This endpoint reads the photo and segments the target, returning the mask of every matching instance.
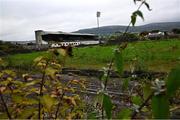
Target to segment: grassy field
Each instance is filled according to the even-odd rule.
[[[144,41],[129,43],[127,48],[123,51],[123,55],[125,68],[127,70],[129,70],[129,66],[131,62],[132,64],[132,59],[137,58],[138,62],[137,61],[138,66],[145,70],[162,71],[168,71],[175,66],[180,63],[180,40],[176,39],[169,39],[171,40],[151,41]],[[114,50],[116,46],[90,46],[92,47],[74,48],[73,51],[73,55],[75,55],[71,58],[67,58],[66,62],[65,67],[81,68],[85,68],[100,69],[104,66],[106,66],[108,62],[109,62],[113,55],[113,50]],[[39,56],[42,55],[46,54],[46,52],[33,52],[35,53],[21,54],[11,55],[6,58],[9,62],[9,66],[12,67],[30,69],[32,68],[33,59],[34,59]]]

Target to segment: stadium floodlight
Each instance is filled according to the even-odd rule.
[[[101,12],[97,11],[96,15],[97,19],[97,23],[98,31],[98,38],[99,36],[98,40],[99,38],[99,43],[101,43],[99,33],[100,32],[99,29],[99,18],[101,14]]]

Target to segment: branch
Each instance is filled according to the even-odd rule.
[[[61,103],[61,101],[65,93],[64,91],[59,100],[59,101],[55,115],[55,118],[53,119],[57,119],[60,107]]]
[[[12,118],[10,114],[7,106],[5,102],[2,94],[0,90],[0,95],[2,103],[4,107],[9,119],[13,119]]]
[[[39,111],[38,118],[41,119],[41,99],[40,101],[41,97],[42,95],[43,97],[43,91],[42,93],[43,89],[43,88],[45,80],[45,76],[46,72],[45,74],[46,70],[46,69],[48,65],[49,61],[48,60],[44,69],[42,78],[40,86],[40,90],[39,99],[39,106],[38,104]]]
[[[110,71],[112,67],[114,61],[114,57],[113,57],[110,62],[108,69],[108,71],[107,75],[105,79],[105,84],[104,91],[106,88],[107,84],[110,73]],[[124,37],[128,30],[129,30],[130,24],[131,26],[132,21],[130,21],[124,32],[122,36]],[[138,10],[141,8],[145,1],[145,0],[142,1],[142,2],[137,9]],[[102,118],[103,120],[104,117],[104,110],[102,106],[102,112],[101,110]],[[121,47],[120,43],[117,47],[119,50]],[[127,43],[126,42],[126,44],[127,44]],[[124,49],[125,49],[125,48],[124,47]]]
[[[55,118],[53,119],[57,119],[60,107],[61,103],[61,101],[63,98],[65,94],[65,93],[64,89],[63,92],[61,96],[60,98],[59,96],[59,102],[57,106],[57,109],[55,113]],[[71,83],[67,82],[69,83],[65,84],[65,88],[66,87]]]
[[[143,107],[147,104],[149,100],[153,97],[154,93],[152,92],[148,97],[141,105],[138,109],[139,113]],[[137,111],[133,111],[135,112],[133,113],[131,119],[134,119],[138,112]]]

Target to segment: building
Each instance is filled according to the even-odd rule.
[[[98,36],[93,34],[89,34],[75,33],[68,33],[59,31],[55,32],[49,31],[48,31],[39,30],[35,31],[36,42],[37,48],[41,48],[41,47],[43,43],[43,41],[49,42],[47,43],[52,47],[58,47],[71,45],[72,46],[86,45],[95,44],[99,44]]]

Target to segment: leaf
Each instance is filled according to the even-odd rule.
[[[5,67],[9,64],[1,58],[0,59],[0,67],[3,66],[1,67]]]
[[[129,78],[128,78],[124,80],[123,81],[122,89],[124,90],[127,90],[129,83]]]
[[[146,107],[148,106],[144,106],[141,111],[144,112],[148,112],[150,110]]]
[[[171,72],[169,74],[168,78],[166,82],[167,88],[167,94],[168,96],[172,96],[176,91],[177,90],[180,88],[180,66],[179,66],[176,68],[171,70]]]
[[[133,103],[137,105],[141,105],[142,104],[142,100],[140,96],[132,96],[131,100],[132,100]]]
[[[67,54],[67,53],[66,49],[60,49],[62,48],[58,49],[57,48],[57,52],[63,56],[66,56]]]
[[[7,113],[5,112],[0,112],[0,119],[4,120],[7,119],[8,119]]]
[[[132,26],[134,26],[136,22],[136,19],[137,15],[136,14],[132,14],[131,19]]]
[[[43,58],[43,56],[40,56],[34,59],[35,64],[36,63],[40,62]]]
[[[1,59],[3,58],[0,58],[0,65],[4,63],[5,62]]]
[[[23,102],[28,105],[32,105],[40,103],[38,101],[38,100],[30,98],[26,98]]]
[[[22,87],[24,84],[22,81],[14,80],[12,83],[20,87]]]
[[[56,69],[60,69],[61,67],[61,65],[56,63],[51,63],[52,67]]]
[[[133,0],[135,4],[136,4],[136,0]]]
[[[63,96],[63,98],[66,102],[66,103],[70,105],[77,106],[77,104],[74,97],[67,96]]]
[[[42,102],[44,106],[48,111],[49,112],[51,112],[51,109],[55,102],[55,99],[53,98],[49,95],[44,95],[41,100],[42,100]]]
[[[151,85],[147,83],[146,82],[143,86],[143,96],[144,100],[148,98],[152,92]]]
[[[151,11],[152,10],[147,2],[144,1],[144,3],[149,11]]]
[[[13,102],[18,103],[22,103],[23,101],[23,97],[22,96],[13,94],[12,97]]]
[[[157,119],[168,119],[169,117],[169,104],[168,97],[164,95],[160,94],[162,95],[153,96],[152,101],[152,113],[154,118]]]
[[[47,75],[48,75],[52,77],[53,78],[55,78],[55,75],[58,71],[59,70],[49,67],[45,70],[46,74]]]
[[[119,74],[122,74],[123,70],[123,58],[122,54],[119,50],[115,50],[115,62],[116,68]]]
[[[104,94],[103,99],[103,108],[104,108],[108,119],[110,119],[112,116],[112,110],[113,104],[112,106],[111,98],[107,95]]]
[[[94,111],[87,114],[87,119],[96,119],[97,113]]]
[[[135,2],[140,1],[142,0],[133,0],[135,4],[137,3]]]
[[[144,21],[143,13],[139,10],[138,10],[134,12],[133,12],[131,16],[131,22],[133,26],[135,25],[137,16],[141,17]]]
[[[36,112],[36,109],[34,108],[30,108],[23,110],[19,116],[17,117],[20,119],[27,119],[32,117],[34,113],[35,110]]]
[[[33,80],[35,81],[28,82],[24,84],[25,87],[32,86],[40,82],[37,80]]]
[[[13,77],[16,77],[16,73],[14,71],[10,70],[6,70],[2,71],[6,74],[7,74]]]
[[[131,117],[131,113],[133,112],[129,109],[127,108],[123,108],[125,109],[122,109],[118,115],[118,119],[130,119]]]
[[[100,92],[95,96],[94,101],[95,101],[94,104],[96,106],[98,104],[102,105],[103,99],[103,95],[105,95],[101,92]]]
[[[133,13],[137,15],[140,17],[144,20],[143,13],[139,10],[138,10]]]
[[[31,105],[38,104],[38,101],[36,99],[28,98],[27,98],[22,95],[17,94],[13,94],[12,97],[13,102],[26,105]]]

